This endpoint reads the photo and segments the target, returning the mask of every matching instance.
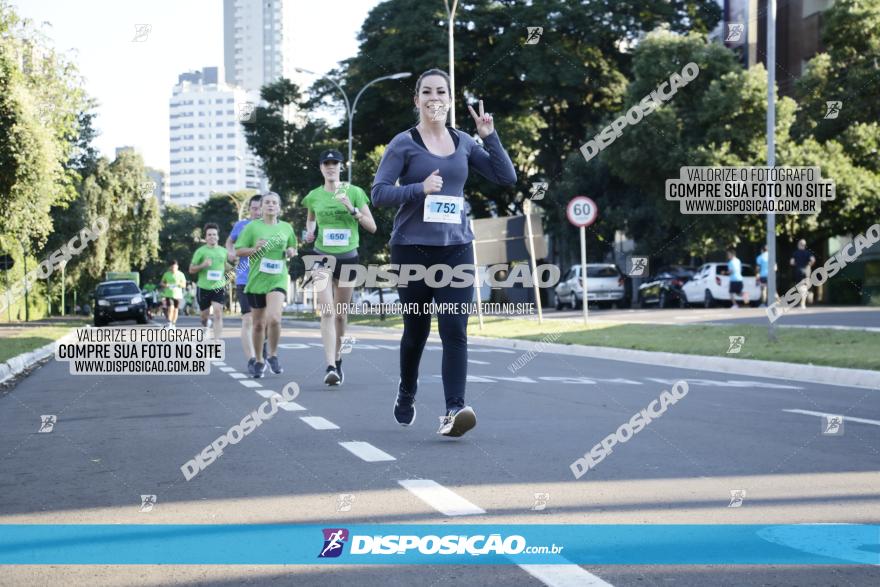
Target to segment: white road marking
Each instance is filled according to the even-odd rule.
[[[339,429],[339,427],[325,418],[317,416],[309,416],[305,417],[300,417],[300,419],[311,427],[316,430],[334,430]]]
[[[472,359],[468,359],[467,362],[472,364],[483,365],[488,365],[491,363],[484,361],[474,360]]]
[[[230,372],[228,373],[232,378],[237,379],[244,379],[248,377],[248,376],[242,373],[234,372]]]
[[[575,564],[559,564],[537,565],[519,564],[521,568],[546,585],[553,587],[612,587],[610,584]]]
[[[339,445],[358,457],[367,462],[391,461],[396,460],[394,457],[375,447],[368,442],[356,441],[350,442],[339,442]]]
[[[251,388],[258,388],[262,387],[262,384],[252,380],[239,380],[239,383],[246,387]]]
[[[264,388],[255,388],[254,391],[259,395],[267,399],[268,399],[274,396],[279,395],[275,392]]]
[[[416,479],[412,480],[399,480],[398,483],[417,497],[432,507],[445,515],[451,516],[474,515],[486,514],[484,510],[452,491],[429,479]]]
[[[235,368],[227,366],[222,366],[224,367],[220,367],[220,371],[229,373],[231,372],[235,372],[236,370]]]
[[[835,416],[842,416],[845,423],[846,422],[854,422],[880,426],[880,421],[868,419],[853,417],[839,414],[835,414],[805,410],[797,409],[783,409],[782,411],[787,412],[820,417]]]
[[[280,402],[277,406],[286,411],[306,411],[305,407],[293,401],[287,402]]]
[[[213,361],[212,364],[216,366],[226,366],[226,363],[221,361]]]

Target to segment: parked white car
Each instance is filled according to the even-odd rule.
[[[611,306],[615,304],[621,304],[625,297],[625,278],[614,264],[587,264],[587,296],[588,302]],[[561,279],[560,283],[555,287],[556,300],[555,309],[560,310],[565,306],[575,309],[581,306],[583,302],[583,294],[580,265],[573,265]]]
[[[691,280],[684,284],[682,289],[681,308],[696,304],[701,304],[707,308],[715,307],[718,303],[730,303],[729,282],[727,262],[707,263],[701,266]],[[750,265],[742,264],[741,269],[743,277],[743,292],[748,294],[750,305],[755,306],[760,305],[760,287],[755,276],[755,269]],[[741,303],[744,299],[742,295],[736,295],[736,300]]]
[[[379,289],[374,289],[361,295],[358,305],[367,308],[380,305],[379,294]],[[385,304],[395,304],[399,302],[399,296],[396,289],[388,288],[382,288],[382,302]]]

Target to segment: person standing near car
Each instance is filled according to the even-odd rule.
[[[161,280],[162,288],[163,286],[162,297],[167,309],[167,314],[168,326],[172,328],[176,327],[179,309],[183,299],[183,290],[186,285],[186,279],[184,274],[179,270],[177,260],[172,260],[169,266],[169,270],[164,273]]]
[[[734,309],[739,308],[735,296],[739,294],[743,297],[744,305],[749,305],[748,293],[743,289],[742,262],[737,258],[735,250],[732,248],[727,251],[728,262],[727,266],[729,278],[729,289],[731,304]]]
[[[464,189],[470,166],[491,182],[511,186],[517,181],[515,169],[495,130],[492,115],[485,112],[480,99],[478,113],[468,106],[483,144],[478,144],[474,137],[445,125],[452,98],[448,75],[441,70],[431,69],[423,73],[416,82],[414,102],[419,119],[416,126],[395,136],[385,150],[372,186],[371,198],[374,206],[398,206],[390,243],[392,264],[401,265],[468,267],[465,271],[473,278],[473,234],[465,212]],[[464,403],[467,372],[467,311],[438,311],[438,327],[442,345],[442,377],[446,407],[438,433],[447,436],[460,436],[476,425],[475,411]],[[403,313],[404,329],[400,345],[400,380],[393,412],[396,421],[404,427],[415,421],[414,403],[417,390],[420,360],[431,328],[432,315],[425,311],[407,311]],[[432,302],[460,307],[472,303],[474,286],[461,287],[461,282],[437,287],[429,286],[423,278],[398,285],[399,302],[409,308],[423,308]]]
[[[213,328],[214,339],[219,340],[222,336],[223,312],[223,306],[225,302],[225,264],[227,257],[227,251],[219,245],[219,227],[213,223],[207,223],[204,228],[206,245],[201,246],[194,253],[189,269],[190,275],[197,275],[197,297],[202,327],[207,327],[209,315],[212,309],[214,313]]]
[[[313,189],[301,202],[308,209],[305,242],[310,243],[317,239],[314,249],[316,255],[326,255],[327,259],[319,262],[313,269],[315,284],[324,284],[318,291],[318,303],[321,310],[321,332],[327,366],[323,383],[334,386],[344,382],[341,353],[343,337],[348,315],[347,308],[351,301],[353,290],[352,285],[339,282],[343,265],[358,265],[359,228],[363,227],[368,232],[375,233],[376,225],[369,208],[369,200],[363,189],[340,181],[342,154],[334,149],[322,152],[319,158],[319,167],[324,179],[323,186]]]
[[[810,288],[809,281],[810,271],[813,264],[815,264],[815,258],[810,251],[806,250],[806,240],[800,239],[797,244],[797,248],[793,253],[789,263],[792,267],[792,277],[795,283],[797,290],[801,295],[800,307],[805,310],[807,298]]]
[[[756,258],[756,264],[759,269],[758,282],[759,280],[761,295],[760,293],[761,307],[765,307],[767,302],[769,263],[769,257],[766,243],[762,248],[762,252]]]

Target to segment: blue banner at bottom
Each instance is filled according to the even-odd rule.
[[[456,525],[0,525],[0,564],[82,564],[105,565],[151,564],[256,564],[263,565],[334,564],[564,564],[601,565],[880,565],[880,525],[829,524],[755,525]]]

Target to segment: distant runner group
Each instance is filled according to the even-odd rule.
[[[310,192],[300,202],[308,211],[303,241],[314,246],[315,259],[310,269],[321,309],[321,332],[326,368],[322,381],[333,388],[345,382],[342,357],[348,305],[352,300],[353,284],[339,281],[343,265],[359,264],[360,228],[372,234],[378,230],[369,205],[398,207],[390,242],[392,264],[470,266],[473,273],[472,233],[463,194],[470,166],[491,182],[509,186],[517,182],[514,167],[494,128],[492,115],[468,106],[482,144],[468,134],[446,125],[450,103],[450,85],[447,73],[433,68],[420,75],[413,100],[420,117],[416,126],[396,135],[387,147],[376,173],[370,196],[361,188],[339,180],[345,159],[338,150],[324,150],[317,161],[324,183]],[[282,316],[289,282],[288,261],[297,254],[298,241],[292,225],[280,219],[282,203],[278,194],[270,192],[250,198],[248,217],[236,222],[222,247],[218,225],[211,223],[203,226],[205,244],[196,250],[187,271],[197,279],[197,298],[202,326],[212,328],[215,339],[222,336],[227,264],[235,265],[235,286],[242,313],[241,341],[250,376],[264,378],[267,369],[276,375],[284,372],[278,356]],[[442,376],[446,405],[437,434],[458,437],[477,425],[475,411],[465,403],[468,312],[437,311],[438,326],[443,349]],[[400,377],[392,413],[397,423],[406,427],[414,424],[420,360],[431,328],[432,314],[403,313],[404,328],[400,344]],[[466,307],[472,300],[472,287],[432,287],[421,278],[398,288],[401,303],[413,307]],[[174,328],[187,280],[174,261],[161,279],[161,291],[169,326]]]

